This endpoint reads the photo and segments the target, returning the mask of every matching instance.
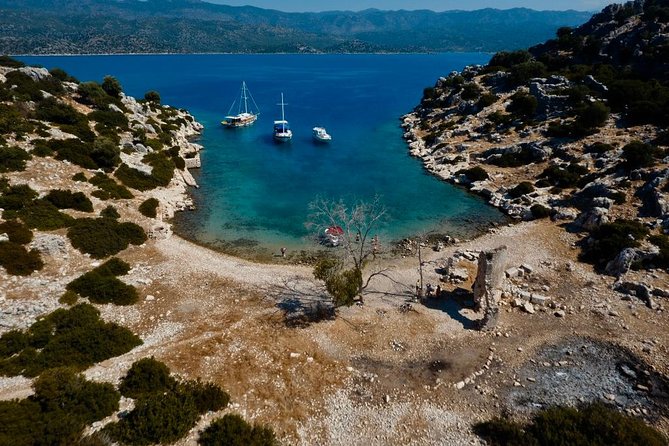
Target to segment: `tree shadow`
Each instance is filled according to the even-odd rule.
[[[462,288],[457,288],[452,291],[442,291],[440,297],[431,297],[424,299],[423,303],[425,307],[445,312],[453,319],[462,324],[463,328],[467,330],[476,330],[479,325],[479,319],[471,319],[460,312],[464,309],[473,309],[473,293],[469,290]]]
[[[336,316],[336,309],[332,301],[323,288],[311,281],[295,277],[284,280],[281,284],[272,286],[263,290],[266,297],[274,302],[275,307],[283,314],[283,323],[290,328],[306,328],[312,324],[327,320],[333,320]]]

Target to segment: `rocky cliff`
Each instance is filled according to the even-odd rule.
[[[665,269],[669,266],[669,196],[669,76],[667,71],[669,2],[648,0],[609,6],[580,28],[560,28],[555,39],[525,51],[503,52],[495,55],[487,66],[471,66],[440,79],[433,88],[426,88],[422,103],[402,120],[411,154],[422,159],[427,170],[448,181],[465,186],[517,219],[550,218],[570,230],[582,233],[582,259],[611,274],[620,275],[630,268]]]

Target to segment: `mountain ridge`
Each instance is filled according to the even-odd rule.
[[[67,0],[0,0],[0,27],[4,34],[0,39],[0,53],[17,54],[85,54],[114,53],[256,53],[289,52],[324,53],[341,52],[415,52],[476,51],[491,52],[536,44],[552,35],[558,27],[583,23],[590,17],[589,13],[574,11],[536,11],[525,8],[502,10],[490,8],[473,11],[436,12],[427,10],[403,11],[385,11],[370,9],[358,12],[332,11],[317,13],[289,13],[247,6],[229,6],[189,0],[181,0],[167,3],[135,0],[108,2],[89,0],[78,2]]]

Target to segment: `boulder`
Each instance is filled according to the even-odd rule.
[[[608,223],[609,220],[607,215],[609,209],[597,207],[592,208],[592,209],[582,212],[577,218],[574,223],[578,227],[583,229],[587,231],[592,231],[598,228],[603,224]]]
[[[38,234],[30,244],[30,248],[38,251],[42,254],[49,256],[62,256],[67,253],[67,243],[64,237],[51,234]]]

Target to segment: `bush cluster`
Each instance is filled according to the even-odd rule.
[[[0,266],[4,267],[7,273],[11,275],[28,276],[34,272],[42,269],[44,265],[38,251],[33,249],[29,251],[22,245],[11,241],[0,241]]]
[[[655,164],[655,157],[660,151],[654,146],[650,144],[646,144],[639,141],[633,141],[623,147],[623,157],[622,166],[628,171],[651,166]]]
[[[47,231],[68,227],[75,221],[72,217],[59,211],[58,208],[48,201],[41,199],[29,203],[20,209],[15,211],[5,212],[4,218],[13,218],[18,217],[30,228]]]
[[[487,180],[489,177],[488,173],[480,166],[476,166],[468,169],[463,169],[455,173],[458,175],[465,175],[468,179],[470,181],[474,182]]]
[[[620,219],[610,223],[603,224],[592,232],[589,237],[589,243],[585,243],[580,258],[583,261],[603,267],[617,256],[623,249],[638,247],[641,241],[646,238],[649,233],[648,229],[640,223],[636,221]]]
[[[518,152],[507,152],[496,158],[491,159],[488,163],[502,167],[516,167],[528,165],[536,161],[536,155],[529,147],[522,146]]]
[[[138,190],[143,191],[154,189],[157,187],[166,187],[172,179],[175,167],[174,162],[163,153],[159,152],[155,152],[149,154],[144,157],[144,161],[152,167],[152,173],[148,174],[123,164],[116,170],[115,175],[125,186]]]
[[[18,147],[5,147],[0,144],[0,173],[4,173],[12,171],[21,171],[25,170],[26,162],[31,159],[31,155],[24,150]]]
[[[211,425],[201,432],[197,443],[202,446],[278,446],[279,443],[273,431],[270,427],[259,425],[252,425],[247,422],[240,416],[236,414],[228,414],[214,421]]]
[[[0,223],[0,234],[6,234],[11,242],[23,245],[31,242],[33,238],[33,234],[31,230],[24,224],[16,220],[7,220],[7,221]]]
[[[516,92],[511,98],[511,102],[506,110],[521,119],[528,119],[535,115],[538,105],[538,101],[536,97],[526,92]]]
[[[85,427],[118,411],[120,395],[111,384],[90,382],[73,370],[66,368],[58,368],[43,373],[33,384],[34,395],[22,400],[0,401],[0,444],[18,446],[50,445],[63,446],[78,444]]]
[[[575,163],[572,163],[566,166],[550,165],[538,176],[543,180],[541,187],[554,186],[561,188],[565,188],[576,187],[583,176],[589,172],[588,168]]]
[[[33,101],[38,102],[44,99],[43,90],[50,94],[57,96],[63,93],[64,91],[61,81],[56,78],[51,76],[43,78],[39,80],[34,80],[28,75],[19,71],[12,71],[5,74],[6,80],[5,84],[13,86],[11,93],[18,101]]]
[[[0,189],[1,194],[0,197],[0,208],[2,208],[6,211],[13,211],[21,209],[33,201],[38,196],[37,192],[25,184],[10,186],[8,184],[4,184]]]
[[[525,181],[520,183],[513,188],[508,190],[507,194],[513,199],[518,198],[524,195],[526,195],[535,191],[534,186],[530,183]]]
[[[69,229],[67,235],[74,247],[84,253],[90,254],[94,258],[103,258],[117,253],[127,248],[129,244],[140,245],[148,239],[142,227],[130,222],[119,223],[116,219],[102,217],[97,219],[89,218],[77,219]]]
[[[58,189],[56,190],[52,190],[43,198],[59,209],[72,209],[84,212],[93,212],[93,207],[92,203],[84,193],[80,192],[76,192],[74,193],[69,190],[62,190]]]
[[[130,305],[136,303],[139,298],[136,288],[123,282],[116,277],[127,274],[130,268],[128,264],[116,258],[112,258],[100,266],[86,273],[69,283],[66,287],[67,290],[74,292],[83,297],[87,297],[91,302],[99,304],[105,304],[112,303],[116,305]]]
[[[121,185],[105,174],[98,172],[96,175],[89,179],[89,182],[98,188],[98,190],[94,191],[92,195],[102,200],[115,199],[130,199],[134,197],[132,193],[125,187]]]
[[[152,197],[144,201],[139,207],[139,211],[145,216],[151,218],[157,218],[157,210],[159,205],[159,201],[155,198]]]
[[[115,219],[119,219],[120,215],[118,211],[115,207],[110,205],[101,211],[100,216],[102,217]]]
[[[171,376],[168,367],[153,358],[144,358],[134,363],[119,385],[122,394],[136,399],[136,406],[128,415],[117,423],[109,424],[104,430],[112,439],[129,445],[145,445],[157,443],[171,443],[183,437],[196,423],[200,416],[208,411],[217,411],[227,406],[230,397],[216,385],[202,383],[198,381],[188,381],[181,383]]]
[[[539,411],[527,426],[500,417],[474,426],[474,431],[492,446],[540,446],[585,445],[625,446],[629,445],[666,446],[667,442],[662,434],[638,419],[620,413],[600,403],[595,403],[580,408],[556,407]]]
[[[34,127],[31,123],[27,121],[23,113],[13,104],[4,104],[0,103],[0,134],[4,135],[13,133],[20,135],[31,132],[34,128]]]
[[[106,323],[100,319],[98,310],[87,304],[80,304],[68,309],[59,309],[35,322],[26,332],[12,331],[0,336],[0,362],[0,374],[7,376],[23,375],[29,377],[37,376],[45,370],[60,367],[74,367],[81,370],[101,361],[123,354],[142,343],[140,339],[127,329],[112,323]]]

